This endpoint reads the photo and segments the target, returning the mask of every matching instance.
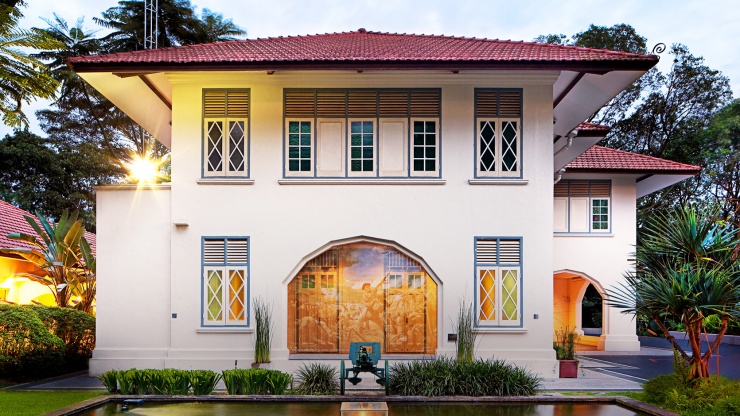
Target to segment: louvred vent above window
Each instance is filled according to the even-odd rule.
[[[221,264],[225,263],[224,239],[205,239],[204,242],[203,255],[205,264]]]
[[[476,262],[479,263],[491,263],[489,264],[497,263],[497,251],[498,241],[494,239],[492,240],[478,240],[476,243]]]
[[[494,118],[503,117],[514,118],[521,117],[522,113],[522,92],[519,90],[515,91],[499,90],[477,90],[475,99],[476,103],[476,116],[484,118]]]
[[[206,90],[204,93],[204,118],[218,118],[222,117],[237,118],[249,118],[249,92],[246,90]]]
[[[520,249],[521,241],[517,239],[515,240],[501,239],[499,245],[500,243],[499,263],[504,264],[519,264],[521,261],[521,253]]]
[[[439,90],[410,89],[412,90],[285,90],[285,118],[321,117],[326,118],[339,117],[380,117],[384,118],[407,117],[439,117],[441,110],[441,94]]]
[[[521,240],[517,239],[481,239],[476,240],[476,263],[481,264],[521,264]]]
[[[205,239],[203,249],[203,257],[204,264],[244,264],[248,263],[248,239]]]

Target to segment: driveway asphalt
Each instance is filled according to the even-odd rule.
[[[662,374],[668,374],[673,372],[673,356],[670,343],[663,338],[647,337],[640,337],[642,348],[639,353],[617,353],[597,351],[582,352],[582,357],[602,363],[605,367],[598,371],[607,371],[616,375],[638,380],[646,380]],[[732,379],[740,379],[740,346],[722,344],[719,349],[719,374]],[[716,355],[710,361],[710,373],[715,375],[718,369]],[[677,341],[686,351],[690,352],[687,341],[683,340]],[[706,352],[706,343],[703,343],[704,349]]]

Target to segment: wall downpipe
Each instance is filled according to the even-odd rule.
[[[563,174],[566,170],[566,168],[563,168],[559,170],[556,177],[554,181],[554,185],[558,183],[562,178]]]
[[[573,140],[573,138],[577,136],[578,132],[576,129],[573,130],[567,134],[567,140],[566,144],[557,151],[554,155],[554,157],[558,156],[561,153],[567,150],[571,147]]]

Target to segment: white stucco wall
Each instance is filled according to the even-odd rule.
[[[562,179],[612,179],[611,216],[612,232],[601,234],[554,234],[554,269],[556,273],[562,271],[573,272],[596,284],[597,290],[610,289],[623,281],[623,274],[631,267],[629,259],[636,243],[636,198],[635,177],[631,175],[617,175],[613,176],[599,175],[569,174]],[[635,322],[632,316],[623,314],[619,309],[606,307],[603,319],[603,332],[599,344],[600,349],[615,351],[624,351],[639,350],[639,342],[636,335]],[[571,294],[570,298],[572,315],[568,324],[572,327],[576,327],[574,306],[578,299]]]
[[[260,73],[171,74],[173,97],[172,179],[171,190],[131,191],[98,190],[98,215],[98,345],[91,369],[93,374],[112,367],[170,367],[219,369],[248,366],[252,359],[252,333],[242,330],[200,331],[201,303],[201,237],[206,236],[250,236],[250,297],[263,296],[274,302],[275,333],[272,351],[273,367],[290,371],[303,362],[289,358],[287,346],[287,281],[293,268],[306,255],[330,241],[362,235],[395,241],[423,258],[443,283],[439,286],[438,354],[454,354],[454,343],[446,341],[461,298],[474,299],[474,236],[514,236],[523,238],[523,328],[479,333],[478,356],[508,359],[548,377],[554,376],[556,363],[552,348],[553,284],[552,189],[552,85],[556,74],[415,73],[278,73],[271,75]],[[295,185],[279,184],[283,170],[283,88],[400,88],[427,87],[442,88],[441,163],[443,185]],[[524,105],[522,159],[525,185],[469,185],[475,168],[473,101],[474,88],[512,87],[523,88]],[[252,185],[200,184],[202,132],[201,98],[203,88],[251,88],[250,157]],[[188,222],[188,226],[172,226],[172,219]]]

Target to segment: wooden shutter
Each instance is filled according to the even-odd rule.
[[[499,264],[519,264],[521,261],[521,240],[517,239],[500,239],[499,242]]]
[[[233,264],[243,264],[248,263],[248,239],[228,239],[226,244],[227,248],[227,256],[226,263]]]
[[[588,232],[590,227],[589,223],[590,203],[589,197],[570,197],[570,232]]]
[[[553,226],[553,232],[568,232],[568,197],[554,197]]]
[[[476,263],[481,264],[494,264],[498,263],[497,255],[498,241],[495,239],[480,239],[476,241]]]
[[[567,197],[569,196],[568,191],[568,181],[561,181],[554,185],[554,197]]]
[[[424,91],[412,90],[410,94],[410,117],[440,117],[440,91]]]
[[[569,195],[572,197],[589,197],[589,181],[585,180],[572,180],[568,182],[570,183]]]
[[[590,181],[590,197],[611,197],[611,181]]]
[[[227,99],[226,98],[226,90],[206,90],[204,93],[204,118],[217,118],[225,116]]]
[[[317,158],[316,162],[317,176],[332,177],[344,177],[345,168],[344,157],[345,153],[345,134],[344,119],[321,119],[317,121]]]
[[[522,116],[522,92],[518,90],[514,91],[500,90],[477,90],[475,95],[476,113],[476,117],[485,118],[496,118],[501,117],[514,118],[518,118]]]
[[[316,113],[317,117],[346,117],[346,93],[343,91],[318,91],[316,95]]]
[[[348,91],[347,108],[348,117],[376,117],[377,113],[377,91]]]
[[[408,117],[408,109],[409,101],[408,92],[404,91],[380,91],[378,101],[378,117]]]
[[[227,104],[226,111],[226,117],[233,118],[245,119],[249,117],[249,90],[226,90],[226,100]]]
[[[225,252],[224,239],[205,239],[203,243],[203,260],[205,264],[224,264],[226,261],[225,256]]]
[[[408,129],[406,119],[381,119],[379,122],[379,175],[382,177],[407,176],[408,148]]]
[[[285,118],[297,118],[314,117],[315,113],[315,91],[285,91]]]

